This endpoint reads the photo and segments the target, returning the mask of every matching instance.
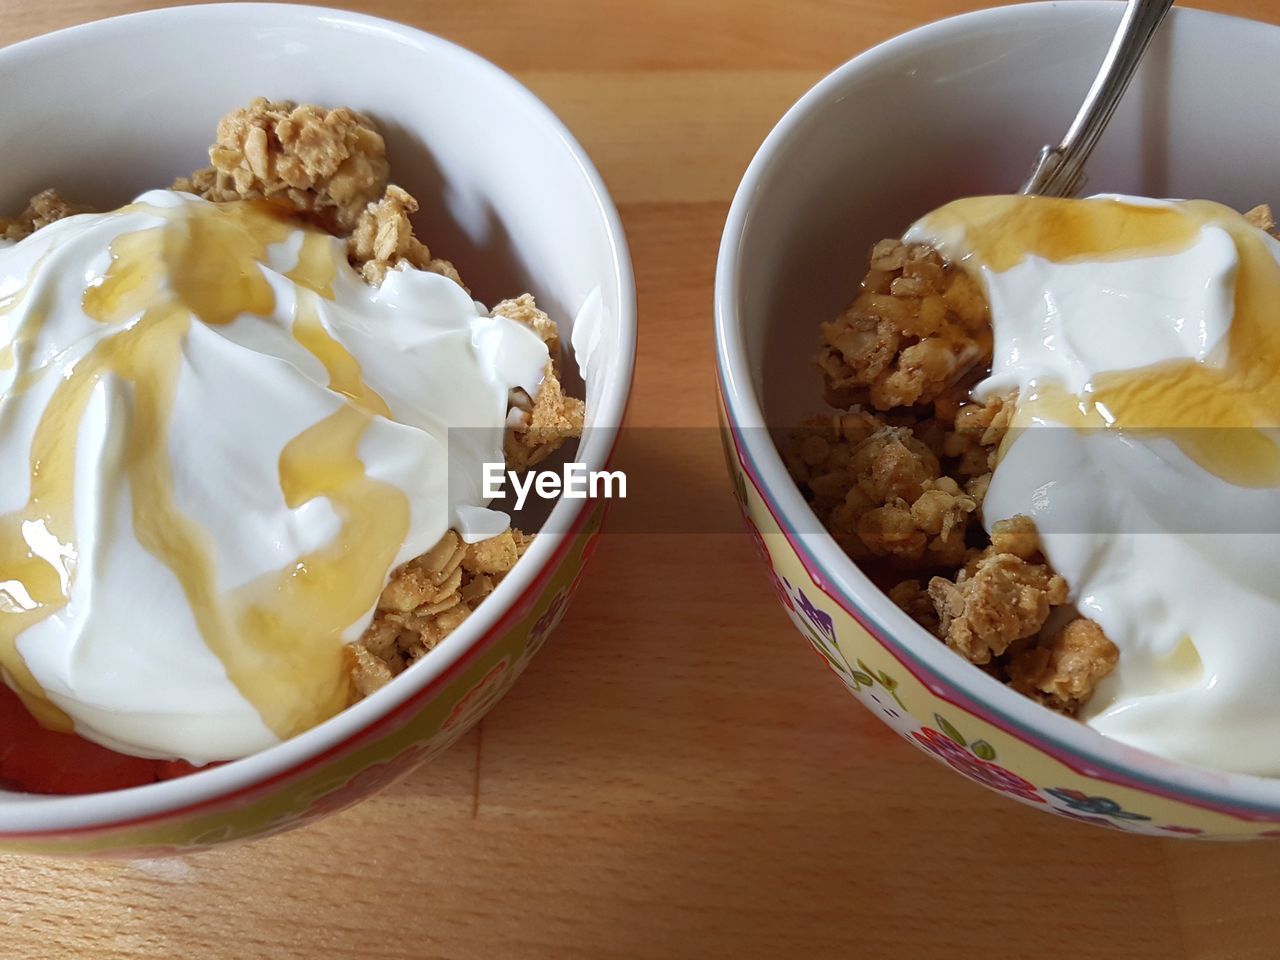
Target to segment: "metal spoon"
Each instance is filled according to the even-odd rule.
[[[1056,146],[1047,145],[1042,148],[1030,175],[1020,189],[1020,194],[1056,197],[1075,196],[1084,182],[1084,166],[1119,104],[1151,41],[1175,0],[1129,0],[1109,49],[1080,109],[1061,142]]]

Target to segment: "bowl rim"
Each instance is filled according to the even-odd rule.
[[[880,43],[839,66],[813,86],[786,112],[762,143],[745,172],[728,213],[717,262],[714,298],[717,377],[729,432],[768,509],[807,569],[835,601],[896,655],[934,679],[936,692],[943,685],[960,695],[962,709],[995,715],[992,723],[1085,775],[1248,820],[1280,819],[1280,779],[1216,770],[1162,757],[1107,737],[1090,727],[1042,707],[983,673],[939,642],[888,599],[826,533],[800,533],[820,529],[819,522],[788,473],[774,443],[753,385],[738,305],[741,242],[759,198],[773,176],[782,148],[812,114],[849,95],[863,74],[917,53],[956,35],[1037,21],[1060,26],[1109,14],[1119,19],[1123,0],[1076,0],[1068,5],[1044,0],[978,10],[926,24]],[[1280,35],[1280,26],[1192,8],[1176,7],[1171,15],[1193,28],[1212,22]]]
[[[346,749],[374,727],[413,706],[419,696],[448,681],[509,625],[522,600],[542,587],[591,515],[590,501],[560,499],[546,521],[560,532],[539,534],[515,568],[467,621],[430,653],[383,688],[308,731],[256,754],[171,780],[100,793],[62,796],[10,793],[0,805],[0,840],[101,833],[157,820],[173,820],[289,780]],[[383,36],[389,42],[415,47],[426,55],[452,59],[502,85],[559,140],[580,171],[610,241],[609,257],[617,285],[617,300],[610,305],[618,318],[618,356],[611,360],[617,372],[599,393],[592,415],[593,424],[577,455],[589,470],[604,469],[612,459],[634,379],[637,330],[635,281],[628,244],[619,214],[603,180],[584,149],[556,114],[523,84],[488,59],[442,37],[384,18],[323,6],[265,2],[242,3],[224,2],[152,9],[78,24],[0,48],[0,64],[56,56],[62,44],[118,31],[123,33],[181,21],[186,30],[198,31],[200,23],[233,19],[260,24],[265,20],[288,26],[317,25]]]

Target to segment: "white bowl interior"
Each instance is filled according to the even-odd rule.
[[[1041,145],[1060,139],[1088,87],[1119,21],[1123,3],[1107,0],[1074,0],[1070,3],[1035,3],[976,12],[913,31],[861,55],[820,82],[782,119],[753,160],[729,214],[717,275],[718,344],[728,402],[742,438],[792,531],[818,528],[763,429],[767,425],[775,439],[804,416],[824,410],[819,377],[811,362],[819,322],[832,318],[854,297],[873,241],[900,234],[913,219],[956,196],[1016,191]],[[1177,7],[1156,41],[1090,164],[1086,192],[1124,192],[1156,196],[1213,198],[1242,209],[1280,200],[1280,181],[1271,158],[1280,150],[1280,121],[1270,86],[1259,82],[1261,66],[1280,56],[1280,27]],[[1180,766],[1118,743],[1027,702],[948,652],[892,605],[823,533],[803,533],[804,543],[832,577],[898,639],[977,700],[999,701],[1002,712],[1072,748],[1190,789],[1215,791],[1280,811],[1280,782]]]
[[[529,290],[560,324],[565,345],[572,343],[575,318],[593,324],[590,356],[576,358],[587,370],[590,430],[577,455],[592,469],[603,467],[625,405],[634,359],[634,289],[626,245],[616,213],[593,167],[558,120],[522,86],[485,60],[440,39],[386,21],[320,8],[265,4],[230,4],[162,10],[84,25],[0,50],[0,124],[7,130],[0,142],[0,211],[19,210],[32,193],[52,185],[71,198],[110,208],[205,164],[217,121],[224,113],[256,96],[350,106],[375,118],[387,136],[393,179],[420,199],[419,233],[436,254],[453,260],[476,297],[489,303]],[[166,784],[69,801],[0,793],[0,830],[39,829],[143,813],[192,800],[261,777],[339,740],[431,680],[491,624],[553,552],[555,535],[537,540],[519,567],[464,627],[397,682],[313,731],[255,757]],[[559,531],[567,528],[581,501],[562,501],[552,515]],[[579,365],[570,359],[563,366],[571,389]]]

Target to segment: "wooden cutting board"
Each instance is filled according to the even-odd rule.
[[[314,827],[245,847],[167,861],[83,863],[0,858],[0,958],[289,958],[906,958],[1271,958],[1280,955],[1280,866],[1274,846],[1197,844],[1117,835],[1047,817],[982,790],[909,749],[854,702],[806,649],[776,606],[745,536],[712,532],[682,535],[609,534],[565,623],[511,695],[449,754],[386,793]],[[921,23],[984,5],[980,0],[488,0],[419,3],[409,0],[349,4],[427,29],[468,46],[520,76],[564,118],[598,163],[623,213],[637,270],[642,324],[632,423],[638,426],[713,426],[711,287],[718,236],[736,183],[758,143],[786,107],[824,73],[863,48]],[[718,447],[685,443],[628,463],[633,490],[664,483],[664,529],[735,530]],[[75,23],[149,6],[132,0],[0,0],[0,42],[7,43]],[[1280,22],[1277,0],[1209,0],[1213,9]]]

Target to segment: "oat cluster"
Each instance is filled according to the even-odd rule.
[[[0,218],[0,241],[18,241],[43,227],[66,217],[85,212],[86,208],[74,204],[64,199],[53,189],[47,189],[32,197],[23,211],[15,218]]]
[[[350,261],[369,284],[380,285],[390,270],[410,267],[442,274],[467,289],[452,262],[437,258],[415,234],[411,216],[420,209],[416,199],[391,181],[384,139],[371,119],[345,107],[332,108],[259,98],[221,118],[209,153],[210,165],[174,182],[173,188],[216,202],[264,199],[288,206],[315,224],[346,241]],[[370,694],[436,646],[488,596],[525,551],[533,537],[515,529],[469,546],[451,529],[434,548],[393,571],[368,630],[346,650],[354,700]],[[504,447],[509,469],[528,469],[550,455],[567,439],[582,435],[584,402],[565,393],[558,376],[560,343],[557,326],[528,293],[500,303],[490,313],[528,325],[547,345],[551,358],[536,397],[513,390]],[[18,240],[54,221],[86,210],[47,190],[34,196],[17,219],[0,219],[0,240]]]
[[[1068,603],[1068,586],[1042,556],[1034,523],[1026,517],[1001,518],[988,536],[981,519],[983,500],[1016,403],[1016,395],[971,399],[969,390],[990,369],[992,340],[988,304],[974,281],[927,246],[886,239],[875,245],[859,295],[836,319],[821,326],[816,362],[823,376],[827,402],[839,412],[805,421],[790,437],[783,455],[820,521],[848,554],[889,585],[889,598],[953,650],[1021,692],[1065,713],[1075,713],[1116,664],[1118,652],[1096,623],[1073,615]]]
[[[469,545],[452,529],[433,549],[397,569],[383,592],[373,621],[359,641],[345,648],[351,670],[353,698],[358,699],[381,687],[436,646],[474,611],[512,568],[534,538],[515,530]]]
[[[962,271],[946,269],[937,252],[925,245],[886,240],[875,245],[861,291],[847,309],[831,322],[822,324],[817,362],[823,374],[827,403],[842,410],[859,404],[883,411],[927,405],[979,365],[990,360],[991,331],[986,300],[974,282]]]
[[[233,110],[218,122],[215,144],[208,150],[211,164],[174,183],[173,188],[219,202],[246,199],[266,199],[281,202],[309,214],[337,235],[350,234],[368,207],[383,197],[390,170],[383,138],[369,119],[345,107],[333,109],[256,98],[242,109]]]

